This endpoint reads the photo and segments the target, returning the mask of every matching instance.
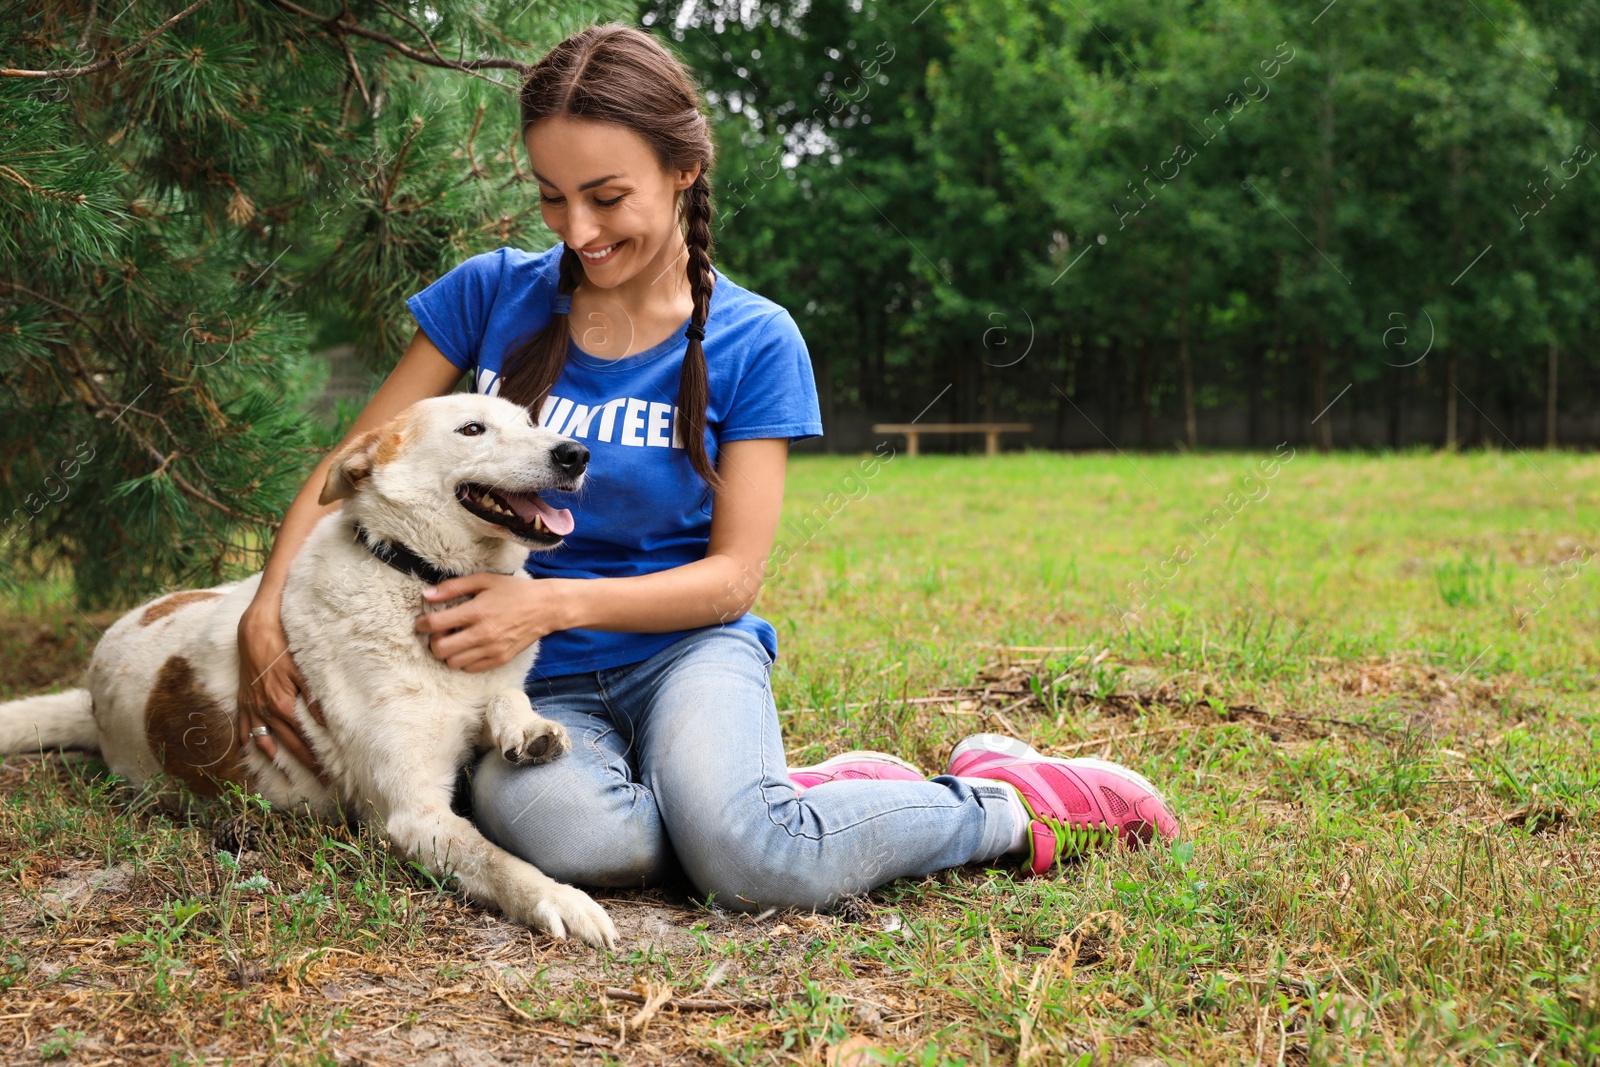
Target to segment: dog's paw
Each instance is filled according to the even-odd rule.
[[[512,725],[503,726],[495,731],[495,743],[507,761],[516,765],[539,764],[548,762],[570,750],[571,744],[568,733],[562,725],[536,715]]]
[[[571,886],[559,885],[533,905],[524,922],[558,939],[575,938],[597,949],[616,949],[617,932],[609,916],[601,906],[585,893]]]

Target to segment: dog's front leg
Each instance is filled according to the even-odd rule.
[[[407,807],[392,812],[384,824],[388,837],[398,848],[439,876],[456,875],[467,898],[499,908],[509,919],[528,925],[558,938],[575,937],[597,948],[614,947],[618,935],[606,911],[583,891],[555,881],[530,864],[504,851],[482,836],[474,825],[449,810],[448,798],[440,795],[416,808]]]
[[[484,727],[491,744],[501,752],[506,760],[514,764],[545,763],[570,750],[570,739],[564,727],[540,715],[534,710],[526,693],[519,689],[507,689],[491,697],[486,710]]]

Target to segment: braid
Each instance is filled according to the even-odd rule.
[[[571,338],[570,315],[558,309],[546,325],[508,353],[502,373],[500,395],[529,409],[537,419],[539,409],[559,378],[564,365]],[[566,246],[560,259],[558,293],[568,299],[575,291],[581,276],[581,268],[576,251]]]
[[[681,370],[677,416],[684,421],[683,441],[693,468],[713,488],[721,487],[721,479],[708,458],[704,438],[709,390],[707,367],[702,340],[707,319],[714,278],[710,256],[712,211],[709,179],[704,167],[685,193],[686,239],[688,256],[687,275],[693,300],[693,309],[687,350]]]

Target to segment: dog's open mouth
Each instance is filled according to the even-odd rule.
[[[466,483],[457,488],[457,497],[462,506],[477,517],[506,529],[519,540],[541,543],[553,544],[573,531],[575,523],[570,510],[553,508],[533,492],[519,493],[476,483]]]

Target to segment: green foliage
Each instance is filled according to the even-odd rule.
[[[0,67],[55,77],[0,76],[0,513],[7,585],[26,570],[75,586],[84,603],[128,602],[172,583],[213,582],[259,565],[272,528],[328,440],[305,414],[318,371],[308,353],[320,346],[353,339],[382,367],[396,358],[414,328],[402,300],[466,257],[505,244],[543,243],[526,167],[514,160],[518,72],[573,29],[621,10],[609,5],[442,0],[423,7],[356,0],[342,16],[411,50],[355,33],[340,34],[284,4],[208,2],[129,52],[186,6],[175,2],[134,4],[119,12],[85,2],[9,4]]]
[[[46,1060],[66,1059],[88,1035],[82,1031],[70,1031],[62,1027],[56,1027],[49,1036],[39,1042],[39,1058]]]
[[[1557,349],[1564,409],[1577,415],[1598,386],[1595,169],[1600,149],[1600,7],[1527,0],[1488,0],[1465,7],[1428,0],[1343,0],[1331,5],[1262,0],[1082,0],[979,0],[899,5],[828,0],[807,5],[653,0],[642,9],[706,70],[722,134],[722,251],[729,268],[798,313],[818,362],[825,412],[860,407],[901,421],[936,401],[932,418],[1029,417],[1053,430],[1056,444],[1170,444],[1199,445],[1198,417],[1218,412],[1210,443],[1445,441],[1456,410],[1455,440],[1542,442],[1549,349]]]

